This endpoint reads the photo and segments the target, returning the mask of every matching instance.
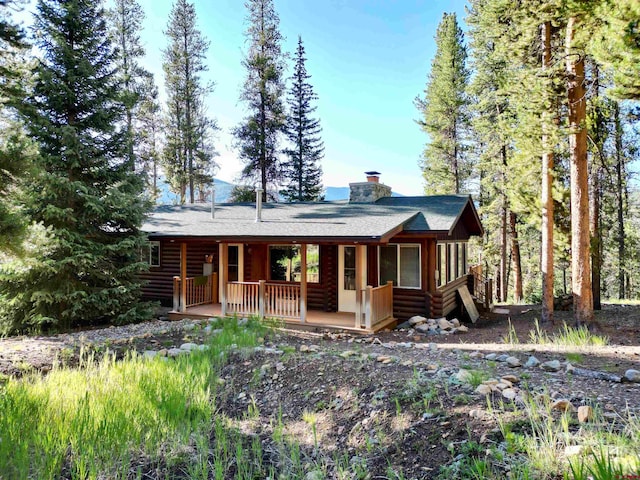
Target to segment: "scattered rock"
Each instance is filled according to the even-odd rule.
[[[380,355],[376,357],[376,361],[380,363],[387,364],[392,362],[393,360],[393,358],[389,356],[385,355]]]
[[[509,382],[512,384],[517,384],[520,382],[520,378],[518,376],[514,375],[505,375],[500,378],[502,379],[500,380]]]
[[[416,331],[423,333],[425,333],[425,334],[435,330],[434,327],[428,324],[420,324],[415,327]]]
[[[628,369],[625,373],[623,379],[627,382],[640,383],[640,371],[633,369]]]
[[[583,405],[583,406],[578,407],[578,411],[577,413],[578,419],[580,423],[585,423],[591,421],[593,418],[593,411],[592,407],[587,405]]]
[[[510,359],[510,356],[506,354],[502,354],[498,356],[497,356],[495,360],[502,363],[506,362],[509,357]]]
[[[323,480],[325,479],[325,475],[322,471],[318,470],[312,470],[305,475],[304,480]]]
[[[540,368],[541,368],[546,371],[551,372],[558,372],[561,368],[561,364],[559,360],[551,360],[540,364]]]
[[[311,351],[310,350],[308,345],[301,345],[299,349],[299,351],[303,353]]]
[[[193,331],[195,328],[195,324],[191,323],[183,325],[183,330],[186,331]]]
[[[442,318],[438,320],[438,327],[442,330],[450,330],[455,326],[445,318]]]
[[[509,356],[505,361],[508,366],[514,368],[519,367],[522,365],[520,360],[517,357],[513,356]]]
[[[453,319],[448,322],[451,323],[454,328],[457,328],[461,326],[460,321],[456,318]]]
[[[188,354],[188,352],[189,351],[178,348],[171,348],[167,350],[167,356],[170,357],[177,357],[181,355]]]
[[[512,401],[517,397],[517,393],[515,389],[511,388],[507,388],[503,390],[502,391],[502,396],[506,399]]]
[[[470,381],[472,376],[471,372],[468,372],[470,371],[464,369],[460,369],[455,375],[455,378],[459,381],[463,383],[466,383]]]
[[[483,359],[485,355],[478,351],[475,351],[469,354],[469,356],[470,358],[475,359]]]
[[[491,394],[492,390],[491,386],[487,385],[483,383],[477,386],[474,392],[480,395],[486,395],[484,396]]]
[[[346,350],[340,354],[340,357],[344,358],[348,358],[356,355],[357,353],[357,352],[350,350]]]
[[[198,348],[198,345],[194,343],[185,343],[180,346],[180,348],[181,350],[190,351],[194,350]]]
[[[469,328],[467,326],[463,325],[462,325],[458,327],[457,326],[456,331],[461,333],[465,333],[469,331]]]
[[[151,359],[156,357],[158,354],[158,352],[152,350],[148,350],[143,352],[143,357]]]
[[[552,411],[553,410],[565,411],[573,411],[575,408],[572,404],[568,399],[562,398],[562,399],[555,400],[551,406]]]
[[[540,365],[540,361],[534,356],[530,356],[526,362],[524,366],[524,367],[529,368],[533,368],[539,365]]]
[[[497,354],[495,353],[491,353],[484,356],[485,360],[491,361],[495,361],[497,358]]]
[[[408,321],[410,325],[414,326],[422,324],[428,321],[427,320],[425,317],[419,316],[412,316]]]

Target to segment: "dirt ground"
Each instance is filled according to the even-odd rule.
[[[260,437],[265,455],[278,456],[272,437],[278,423],[301,444],[303,456],[312,463],[321,458],[335,479],[339,463],[362,464],[372,478],[389,478],[389,470],[403,472],[404,478],[437,478],[442,466],[452,465],[470,452],[469,445],[498,445],[502,441],[495,415],[489,412],[487,397],[477,394],[473,385],[455,378],[460,369],[476,372],[484,378],[507,378],[523,392],[570,400],[572,406],[591,405],[612,419],[631,410],[640,413],[640,384],[600,380],[567,373],[567,361],[574,367],[621,376],[629,369],[640,369],[640,306],[607,305],[597,315],[599,334],[610,337],[607,347],[569,348],[527,343],[539,314],[539,306],[507,306],[509,315],[487,314],[463,334],[426,336],[407,328],[364,336],[339,333],[279,330],[266,337],[263,347],[251,353],[235,352],[224,369],[216,407],[250,437]],[[0,339],[0,373],[19,376],[32,371],[47,372],[55,361],[73,365],[81,348],[110,349],[119,352],[167,349],[185,342],[206,342],[206,331],[184,321],[180,325],[173,322],[154,322],[150,328],[140,326],[119,336],[116,329],[107,329],[108,336],[100,330],[48,337]],[[539,368],[511,367],[503,362],[482,358],[491,353],[514,355],[524,364],[532,354],[540,361],[559,360],[563,367],[557,372],[547,372]],[[549,334],[561,329],[563,320],[571,322],[571,312],[555,312],[556,324],[543,329]],[[504,404],[501,391],[494,391],[488,398],[493,405]],[[510,329],[516,334],[519,343],[504,343]],[[258,412],[248,419],[247,411]]]

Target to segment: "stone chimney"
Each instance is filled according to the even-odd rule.
[[[379,183],[379,177],[380,173],[375,171],[364,172],[367,176],[367,182],[349,183],[350,191],[349,203],[373,203],[380,198],[391,196],[391,187],[383,184]]]

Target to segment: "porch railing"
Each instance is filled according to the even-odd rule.
[[[393,316],[393,282],[389,281],[386,285],[376,287],[368,286],[362,291],[363,297],[363,303],[365,322],[365,328],[370,329],[377,324]]]
[[[178,276],[173,276],[173,305],[174,311],[182,311],[189,307],[212,303],[217,303],[217,290],[218,286],[217,273],[210,274],[212,275],[193,277],[187,277],[185,280],[185,298],[181,299],[182,293],[182,279]]]
[[[228,282],[226,288],[226,312],[247,315],[259,315],[260,311],[260,282]]]
[[[300,285],[294,284],[283,284],[265,283],[265,300],[264,315],[268,317],[285,318],[301,318],[300,311],[300,302],[301,292]]]
[[[479,303],[482,304],[485,309],[490,310],[493,302],[493,280],[484,275],[482,265],[474,265],[469,268],[469,273],[472,277],[473,281],[471,293],[475,296]]]
[[[301,319],[301,290],[299,285],[291,284],[268,283],[264,281],[258,282],[231,282],[227,284],[226,295],[226,305],[225,312],[247,315],[255,315],[261,318],[268,317]]]

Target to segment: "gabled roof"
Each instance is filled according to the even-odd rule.
[[[204,204],[177,206],[159,206],[149,216],[141,230],[155,237],[214,237],[221,240],[312,241],[385,242],[402,231],[417,232],[449,232],[453,229],[469,205],[476,213],[469,196],[435,196],[431,197],[386,197],[373,204],[351,204],[342,202],[286,203],[265,203],[262,207],[262,221],[256,222],[256,204],[218,204],[215,209],[215,218],[211,218],[210,205]]]
[[[395,207],[412,208],[420,213],[403,227],[405,232],[430,232],[437,231],[451,233],[465,216],[465,226],[471,235],[482,235],[483,229],[472,199],[469,195],[432,195],[430,196],[395,197],[385,197],[378,200],[375,204]]]

